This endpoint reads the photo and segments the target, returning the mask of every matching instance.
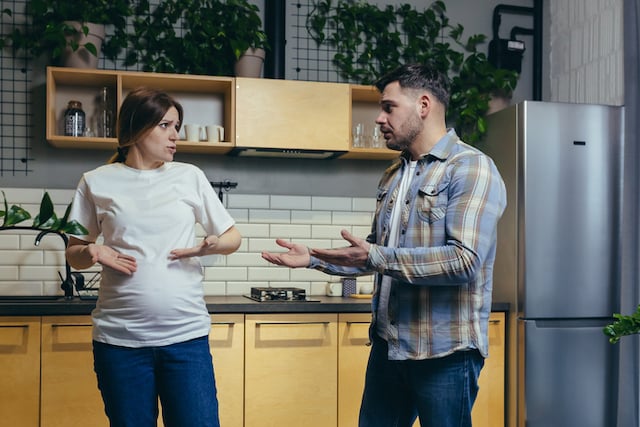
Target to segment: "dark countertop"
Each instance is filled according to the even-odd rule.
[[[370,299],[318,296],[309,296],[312,301],[296,302],[258,302],[242,296],[210,296],[205,298],[210,313],[233,313],[254,314],[277,313],[370,313]],[[95,299],[81,299],[77,297],[71,300],[65,300],[61,297],[48,299],[41,297],[6,297],[0,296],[0,316],[39,316],[62,315],[89,315],[95,306]],[[492,311],[508,311],[509,303],[492,303]]]

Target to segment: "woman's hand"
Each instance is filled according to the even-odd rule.
[[[175,249],[171,251],[169,255],[169,259],[174,260],[185,258],[200,256],[203,256],[215,253],[215,250],[220,240],[218,236],[212,235],[204,238],[199,245],[189,248]]]
[[[103,245],[90,244],[86,247],[92,257],[92,260],[99,263],[104,266],[108,267],[125,274],[130,275],[134,273],[137,269],[137,263],[134,257],[120,253],[110,247]]]
[[[137,268],[137,263],[134,257],[120,253],[110,247],[103,245],[99,245],[92,242],[85,241],[71,236],[65,252],[66,258],[70,265],[77,269],[86,269],[97,263],[128,275],[133,274]]]
[[[241,243],[241,235],[235,226],[232,226],[219,236],[213,235],[206,236],[200,244],[194,247],[175,249],[170,252],[169,259],[174,260],[191,257],[218,254],[227,255],[236,251],[239,247]]]

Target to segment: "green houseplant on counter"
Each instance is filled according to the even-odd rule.
[[[10,33],[0,35],[0,47],[11,48],[15,54],[22,51],[35,58],[45,54],[51,56],[51,62],[55,65],[64,65],[62,61],[69,52],[76,52],[84,48],[91,55],[97,58],[101,50],[109,57],[114,57],[126,44],[126,20],[132,13],[131,0],[29,0],[25,6],[26,21],[23,26],[16,25]],[[7,8],[2,11],[3,17],[11,17],[16,12]],[[105,27],[109,27],[109,35],[105,37]],[[97,37],[87,39],[91,34]]]
[[[24,226],[18,225],[25,221],[32,218],[31,214],[20,206],[15,205],[9,206],[4,191],[2,191],[4,207],[4,210],[0,210],[0,216],[1,220],[0,230],[15,229],[28,229],[40,231],[53,232],[60,234],[70,233],[71,234],[85,234],[88,232],[84,226],[74,220],[68,222],[68,218],[71,207],[71,202],[67,207],[63,217],[59,219],[54,210],[54,206],[50,197],[47,192],[43,195],[38,214],[33,219],[31,226]]]
[[[446,7],[443,1],[435,1],[421,12],[408,4],[389,5],[382,8],[360,0],[315,0],[313,8],[307,17],[307,30],[318,45],[326,45],[335,51],[332,61],[341,76],[349,82],[368,85],[372,84],[382,75],[403,63],[415,62],[431,64],[451,79],[451,97],[447,118],[467,143],[478,143],[486,132],[485,116],[492,96],[510,96],[516,86],[518,77],[517,72],[495,68],[478,48],[486,39],[486,35],[478,34],[463,39],[464,28],[459,24],[451,24],[446,14]]]
[[[61,237],[66,248],[68,241],[67,233],[72,234],[87,234],[88,232],[84,226],[74,220],[68,221],[69,216],[72,204],[68,205],[62,218],[58,218],[54,210],[54,206],[48,193],[44,193],[40,206],[38,214],[33,218],[33,223],[29,226],[19,225],[27,220],[32,218],[32,215],[22,207],[15,205],[9,206],[4,191],[2,191],[3,198],[4,210],[0,210],[0,218],[1,220],[0,231],[9,230],[29,230],[38,231],[34,244],[37,246],[43,237],[51,233]],[[64,291],[65,298],[71,298],[73,295],[74,277],[71,271],[70,265],[65,260],[65,277],[61,276],[62,280],[61,287]]]
[[[148,0],[142,0],[135,5],[133,23],[133,33],[129,35],[129,49],[124,65],[141,64],[143,71],[229,76],[234,75],[234,64],[248,48],[268,48],[267,37],[263,29],[258,7],[245,0],[165,0],[152,7]],[[176,31],[178,27],[182,28],[181,35]]]

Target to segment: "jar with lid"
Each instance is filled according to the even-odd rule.
[[[82,109],[82,102],[75,100],[70,100],[64,115],[64,136],[74,136],[78,137],[84,135],[86,123],[86,118],[85,113]]]

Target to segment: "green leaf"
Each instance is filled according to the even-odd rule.
[[[31,218],[31,215],[24,209],[16,205],[12,205],[10,209],[7,211],[3,225],[6,227],[18,224],[23,221]]]
[[[34,220],[33,227],[40,227],[47,223],[54,215],[54,207],[48,192],[45,192],[41,201],[39,213]]]
[[[61,227],[59,231],[69,234],[78,235],[86,235],[88,234],[88,230],[83,226],[81,224],[74,220],[72,220]]]
[[[640,304],[635,313],[628,315],[614,314],[613,316],[616,320],[612,323],[606,326],[603,330],[604,334],[609,337],[610,343],[615,344],[624,336],[640,333]]]

